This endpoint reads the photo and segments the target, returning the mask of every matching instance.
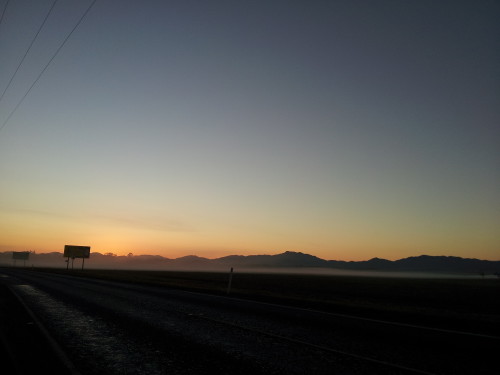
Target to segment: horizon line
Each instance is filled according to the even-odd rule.
[[[500,261],[500,259],[484,259],[451,255],[431,255],[425,254],[415,255],[399,258],[393,260],[385,258],[381,258],[376,256],[369,259],[361,260],[326,259],[315,255],[299,251],[288,251],[272,254],[251,254],[249,255],[233,254],[213,258],[209,258],[193,254],[190,254],[174,258],[170,258],[159,254],[134,254],[131,252],[125,255],[121,255],[111,252],[106,252],[94,251],[89,254],[96,254],[113,257],[139,257],[143,256],[148,257],[159,257],[170,260],[175,260],[190,257],[194,257],[209,260],[215,260],[235,256],[241,257],[264,256],[276,256],[288,253],[295,254],[300,254],[313,257],[324,261],[351,262],[364,262],[378,259],[392,262],[409,258],[428,257],[434,257],[455,258],[476,260],[489,261]],[[28,250],[22,251],[7,250],[0,252],[1,253],[28,252],[36,255],[41,254],[47,254],[58,253],[63,255],[63,251],[44,251],[40,252]]]

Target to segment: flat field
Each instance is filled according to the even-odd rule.
[[[232,279],[230,297],[241,298],[331,312],[420,325],[500,336],[500,279],[482,278],[468,279],[436,278],[370,277],[269,273],[242,273],[234,272]],[[36,269],[35,272],[54,272],[79,277],[85,277],[139,284],[155,285],[160,287],[180,289],[197,292],[226,295],[228,290],[229,273],[211,272],[99,270],[90,269],[86,270]]]

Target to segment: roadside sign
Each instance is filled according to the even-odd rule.
[[[85,259],[90,257],[90,248],[91,247],[87,246],[65,245],[64,250],[64,252],[63,256],[68,258],[66,262],[67,262],[67,270],[69,267],[69,261],[70,257],[72,260],[72,270],[73,268],[73,263],[75,258],[82,258],[82,271],[84,267],[84,263]]]
[[[17,260],[28,260],[30,252],[26,251],[22,252],[13,252],[12,255],[12,259]]]
[[[16,261],[18,260],[22,260],[23,262],[24,267],[26,266],[26,262],[29,258],[30,252],[28,251],[25,251],[21,252],[12,252],[12,257],[14,265],[15,267],[16,265]]]
[[[90,247],[88,246],[65,245],[64,252],[64,257],[73,258],[89,258],[90,256]]]

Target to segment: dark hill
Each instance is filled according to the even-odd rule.
[[[191,255],[175,259],[171,259],[156,255],[119,256],[109,253],[103,254],[96,252],[91,254],[90,259],[86,260],[85,267],[90,268],[145,269],[167,269],[220,270],[232,267],[239,268],[313,268],[370,271],[386,271],[409,272],[491,274],[500,272],[500,261],[493,261],[447,256],[434,256],[424,255],[406,258],[393,261],[379,258],[375,258],[365,261],[351,261],[325,260],[305,253],[288,251],[283,253],[274,255],[252,255],[246,256],[234,255],[211,259]],[[61,252],[52,252],[50,253],[32,253],[26,263],[27,267],[67,267]],[[12,252],[2,252],[0,256],[0,265],[13,265]],[[80,267],[81,259],[75,259],[75,267]],[[18,261],[16,265],[20,267],[23,263]]]

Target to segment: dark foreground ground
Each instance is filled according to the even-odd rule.
[[[472,331],[480,333],[500,335],[500,278],[445,278],[431,277],[427,278],[379,277],[261,273],[240,273],[235,269],[231,282],[230,296],[339,313],[354,314],[377,319],[390,319],[413,324],[436,325],[443,328]],[[210,272],[138,271],[116,270],[90,270],[39,269],[38,271],[147,285],[153,285],[227,296],[229,283],[229,273]]]
[[[64,360],[53,346],[49,339],[40,328],[33,316],[31,316],[22,303],[5,284],[0,284],[0,355],[1,373],[6,375],[23,374],[35,374],[39,373],[54,374],[71,374],[65,365]]]
[[[336,276],[265,274],[249,274],[234,272],[230,293],[231,297],[261,301],[366,318],[370,320],[378,319],[498,337],[500,333],[500,279],[435,279],[383,278]],[[55,374],[72,373],[62,355],[36,323],[37,318],[26,311],[23,304],[0,279],[0,329],[2,374],[28,374],[45,372]],[[200,292],[217,296],[227,296],[229,274],[205,272],[171,272],[80,270],[72,271],[48,269],[25,270],[26,280],[57,274],[92,280],[122,281],[134,285],[161,287],[170,290],[180,289]],[[478,367],[476,373],[493,373],[493,360]],[[498,351],[488,344],[480,350]],[[393,333],[398,338],[398,328],[394,326]],[[182,320],[191,319],[193,314],[188,314]],[[115,314],[112,305],[108,313]],[[97,289],[91,293],[95,296],[99,293]],[[403,334],[401,345],[406,345]],[[414,340],[422,338],[416,333]],[[350,344],[357,345],[354,338]],[[499,340],[491,341],[495,346]],[[265,315],[264,322],[270,320]],[[441,373],[458,373],[453,371]],[[8,269],[3,270],[9,275]]]

